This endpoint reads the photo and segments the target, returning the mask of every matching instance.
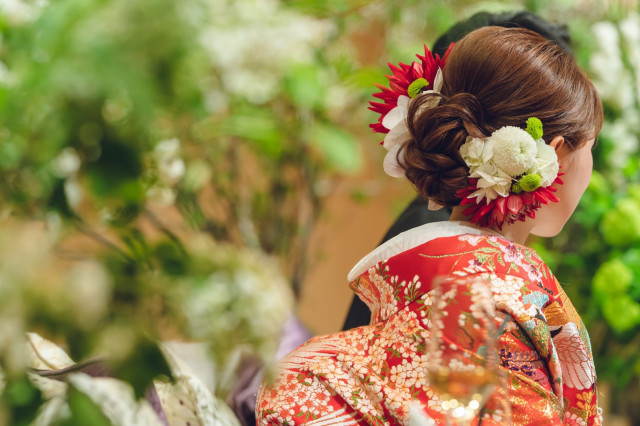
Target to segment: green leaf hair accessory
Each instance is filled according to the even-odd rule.
[[[522,191],[529,192],[533,192],[541,186],[542,180],[540,175],[536,174],[525,174],[518,180],[517,184]]]
[[[408,94],[410,98],[414,98],[416,96],[421,92],[423,88],[428,86],[429,82],[424,78],[418,78],[410,84],[407,90]]]
[[[526,122],[527,126],[526,131],[535,140],[541,139],[543,136],[543,129],[542,122],[538,118],[534,117],[529,117]]]

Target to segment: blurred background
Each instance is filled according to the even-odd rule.
[[[409,62],[453,24],[480,11],[528,10],[568,26],[577,60],[593,79],[605,105],[605,124],[594,152],[595,170],[588,189],[570,223],[556,239],[530,241],[554,271],[590,330],[603,407],[610,424],[640,424],[640,16],[637,1],[555,0],[492,1],[434,0],[55,0],[0,0],[0,367],[1,371],[0,424],[113,424],[97,388],[72,379],[61,388],[33,377],[33,350],[45,359],[31,331],[57,344],[46,350],[68,361],[38,366],[50,370],[100,356],[106,359],[110,373],[131,385],[131,410],[153,380],[180,382],[161,341],[204,342],[214,373],[211,398],[223,400],[233,386],[242,359],[251,356],[271,365],[283,322],[294,311],[314,334],[334,333],[342,327],[352,296],[345,276],[354,264],[377,245],[391,224],[415,194],[409,183],[387,177],[380,166],[385,152],[367,125],[378,118],[366,108],[377,83],[386,84],[387,62]]]

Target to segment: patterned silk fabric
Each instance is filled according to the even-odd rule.
[[[409,409],[416,406],[439,424],[445,423],[445,415],[437,394],[428,384],[426,369],[429,360],[428,345],[434,278],[444,276],[481,277],[488,283],[496,308],[495,324],[501,333],[496,343],[504,380],[487,402],[482,412],[482,425],[504,424],[510,416],[511,423],[519,425],[562,424],[581,425],[602,423],[597,406],[595,374],[588,335],[583,323],[556,279],[534,251],[495,235],[462,234],[433,239],[376,263],[349,284],[373,312],[371,325],[331,335],[311,339],[281,361],[277,378],[269,386],[266,382],[260,391],[256,409],[258,424],[363,425],[409,424]],[[473,318],[476,301],[471,297],[460,297],[449,309],[443,332],[449,344],[448,350],[465,351],[469,364],[480,356]]]

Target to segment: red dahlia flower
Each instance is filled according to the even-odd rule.
[[[470,222],[482,227],[491,227],[495,225],[500,231],[504,223],[511,224],[518,220],[523,221],[528,217],[535,218],[535,212],[541,205],[559,201],[554,193],[558,189],[553,185],[559,185],[564,183],[560,176],[564,173],[559,173],[551,185],[544,187],[539,187],[535,190],[531,192],[523,192],[519,194],[510,193],[506,198],[501,196],[487,203],[481,203],[477,204],[476,197],[468,198],[471,194],[477,190],[477,178],[470,178],[468,187],[457,191],[456,196],[462,199],[459,205],[470,205],[463,212],[464,215],[471,217]]]
[[[433,85],[438,69],[444,67],[446,60],[454,45],[452,42],[441,59],[436,53],[435,57],[428,48],[424,46],[425,52],[424,56],[415,55],[421,61],[415,61],[408,65],[400,62],[398,66],[388,63],[393,75],[386,75],[389,81],[389,88],[379,84],[375,85],[382,91],[372,95],[385,102],[383,103],[371,101],[369,109],[380,114],[378,121],[369,125],[373,130],[373,132],[388,133],[389,129],[385,128],[382,124],[384,117],[393,109],[398,106],[398,98],[401,96],[407,96],[411,97],[409,93],[409,86],[417,80],[422,79],[426,80],[427,85],[422,87],[422,89],[432,89]]]

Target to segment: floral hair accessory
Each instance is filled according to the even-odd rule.
[[[397,161],[398,153],[402,156],[401,148],[410,138],[406,120],[411,99],[426,93],[439,93],[443,82],[441,69],[444,65],[453,46],[453,42],[442,57],[435,55],[425,46],[425,56],[415,55],[420,61],[414,61],[409,65],[402,63],[397,66],[389,64],[392,74],[386,76],[389,81],[389,88],[376,84],[381,91],[372,95],[384,102],[370,102],[369,109],[380,114],[378,121],[369,125],[375,132],[387,134],[382,143],[384,147],[388,151],[383,164],[385,172],[393,177],[405,177],[405,171]],[[427,108],[435,107],[440,100],[435,97],[433,103],[423,106]]]
[[[471,222],[486,227],[496,226],[501,230],[504,223],[510,224],[517,220],[524,221],[526,217],[535,218],[535,211],[543,204],[560,201],[553,193],[557,190],[552,184],[562,184],[559,171],[559,164],[555,150],[542,139],[543,133],[541,120],[531,116],[527,121],[526,130],[511,126],[506,126],[497,130],[489,137],[480,139],[469,137],[459,150],[470,171],[469,187],[457,191],[456,196],[462,199],[460,205],[470,205],[462,213],[471,217]]]

